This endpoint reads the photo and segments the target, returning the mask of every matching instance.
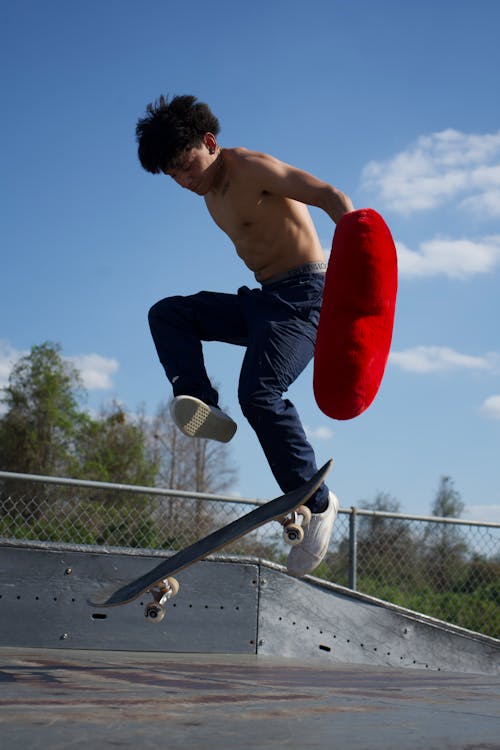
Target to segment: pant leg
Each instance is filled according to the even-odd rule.
[[[212,386],[206,371],[203,356],[202,341],[220,341],[244,345],[247,339],[246,323],[242,314],[238,296],[205,291],[185,297],[177,296],[166,298],[153,305],[149,312],[149,322],[152,335],[160,361],[173,388],[174,395],[192,395],[214,406],[218,406],[218,393]]]
[[[282,396],[307,365],[313,356],[322,294],[322,277],[316,277],[308,283],[289,281],[268,290],[240,290],[248,328],[248,343],[240,377],[239,398],[242,411],[255,431],[274,475],[283,492],[293,490],[309,479],[317,470],[314,452],[306,436],[298,414],[292,402]],[[313,512],[318,512],[326,506],[328,490],[323,484],[308,504]]]

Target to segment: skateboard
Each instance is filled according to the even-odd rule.
[[[100,608],[114,607],[126,604],[148,592],[153,599],[145,604],[144,613],[147,620],[153,622],[159,622],[163,619],[167,602],[178,593],[180,583],[172,576],[228,545],[268,522],[275,520],[282,524],[285,543],[293,545],[300,544],[304,537],[304,529],[311,519],[311,512],[304,504],[322,484],[334,461],[329,460],[310,480],[298,488],[260,506],[232,522],[174,554],[161,562],[149,572],[128,583],[102,599],[94,598],[88,600],[89,605]]]

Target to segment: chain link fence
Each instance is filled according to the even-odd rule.
[[[500,638],[500,524],[413,516],[352,508],[340,511],[327,555],[314,575],[411,609],[496,638]],[[43,477],[0,472],[0,538],[158,549],[173,553],[249,511],[263,501],[187,492]],[[288,550],[282,539],[281,525],[274,523],[263,526],[224,550],[228,554],[251,555],[285,564]]]

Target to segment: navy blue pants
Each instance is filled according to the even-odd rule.
[[[203,291],[193,295],[169,297],[156,303],[149,312],[150,327],[159,358],[172,385],[174,395],[192,395],[214,406],[218,406],[218,393],[212,386],[205,369],[201,341],[216,341],[245,346],[246,350],[239,379],[238,398],[243,413],[256,433],[274,476],[283,493],[295,489],[314,474],[317,469],[313,450],[307,439],[296,409],[283,395],[307,365],[313,356],[324,282],[324,273],[304,273],[263,285],[262,289],[240,288],[236,295]],[[313,512],[319,512],[326,507],[328,491],[324,484],[308,504]]]

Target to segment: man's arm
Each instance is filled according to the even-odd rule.
[[[255,152],[248,152],[242,157],[246,160],[245,169],[247,177],[253,180],[269,193],[292,199],[308,205],[317,207],[325,211],[336,224],[345,213],[355,210],[349,197],[336,188],[306,172],[298,169],[269,155]]]

